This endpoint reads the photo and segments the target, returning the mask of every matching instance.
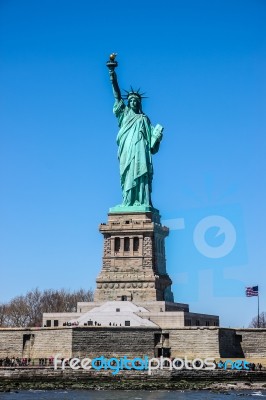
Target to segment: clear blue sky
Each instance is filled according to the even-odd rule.
[[[35,1],[1,0],[0,5],[0,77],[1,95],[0,141],[0,303],[33,288],[94,288],[96,277],[101,268],[102,238],[98,230],[99,223],[106,221],[108,209],[121,201],[116,143],[117,123],[112,113],[113,100],[106,64],[110,52],[118,52],[118,77],[122,88],[139,87],[150,97],[144,101],[143,108],[154,124],[159,123],[164,126],[164,138],[159,152],[154,158],[153,203],[173,228],[167,241],[167,269],[174,282],[173,289],[176,301],[190,303],[191,311],[220,314],[222,326],[246,326],[256,313],[257,298],[245,298],[244,287],[259,284],[261,295],[261,310],[266,311],[266,156],[265,124],[266,4],[264,0],[215,0],[115,1]],[[222,216],[235,227],[237,243],[228,255],[215,259],[208,258],[196,249],[193,234],[198,222],[214,215]],[[224,235],[216,235],[215,226],[206,231],[205,239],[210,246],[220,247],[225,239]],[[176,229],[181,218],[185,229]]]

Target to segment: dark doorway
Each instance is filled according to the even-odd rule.
[[[171,349],[169,348],[159,348],[155,349],[157,350],[157,355],[155,356],[160,357],[161,357],[161,356],[166,358],[170,358],[171,356]]]

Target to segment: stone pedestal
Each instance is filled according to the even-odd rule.
[[[161,225],[160,220],[160,215],[156,212],[143,212],[115,213],[113,212],[108,215],[108,224],[101,224],[99,229],[104,238],[103,266],[100,274],[96,280],[97,286],[94,299],[96,302],[101,301],[124,300],[137,302],[154,301],[163,301],[174,302],[173,295],[171,291],[171,280],[166,271],[165,248],[165,238],[169,233],[169,229]]]

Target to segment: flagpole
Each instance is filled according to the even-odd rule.
[[[258,328],[260,328],[259,314],[259,286],[258,289]]]

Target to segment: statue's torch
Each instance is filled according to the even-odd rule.
[[[109,59],[106,64],[108,68],[110,71],[114,71],[117,66],[118,66],[118,62],[115,59],[117,55],[117,53],[112,53],[111,55],[110,53]]]

